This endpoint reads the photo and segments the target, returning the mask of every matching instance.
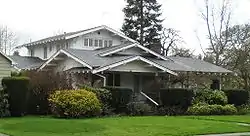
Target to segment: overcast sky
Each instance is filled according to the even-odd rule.
[[[21,44],[30,40],[34,41],[49,36],[54,35],[57,31],[63,32],[63,31],[67,32],[80,30],[101,25],[107,25],[115,29],[119,30],[122,25],[124,16],[122,10],[126,4],[124,0],[0,0],[0,24],[6,25],[14,31],[16,31],[19,36],[19,43]],[[184,47],[194,49],[196,54],[200,53],[201,51],[199,44],[197,40],[195,31],[198,31],[198,35],[200,38],[204,47],[208,46],[205,35],[206,29],[200,17],[198,12],[201,7],[200,2],[204,0],[158,0],[158,2],[162,4],[163,18],[165,19],[164,26],[174,28],[180,31],[185,42]],[[250,21],[250,0],[235,0],[234,8],[233,21],[234,24],[247,23]]]

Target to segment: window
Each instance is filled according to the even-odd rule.
[[[99,47],[103,47],[103,40],[99,40]]]
[[[88,39],[84,39],[84,46],[88,46]]]
[[[97,47],[98,47],[98,40],[95,40],[94,42],[94,46]]]
[[[51,53],[52,49],[52,45],[50,45],[49,50]]]
[[[92,47],[93,45],[93,39],[89,39],[89,46]]]
[[[44,59],[48,58],[47,57],[47,47],[44,47]]]
[[[106,39],[104,42],[104,46],[107,47],[108,45],[108,43]]]
[[[113,42],[112,40],[109,40],[109,47],[112,46]]]
[[[68,43],[67,45],[66,43],[66,49],[70,48],[69,47]]]
[[[32,49],[30,49],[30,54],[33,58],[34,54],[34,50]]]

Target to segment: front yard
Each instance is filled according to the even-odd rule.
[[[32,117],[14,118],[10,118],[0,119],[0,132],[14,136],[68,136],[72,135],[79,136],[176,136],[202,134],[220,133],[237,132],[245,132],[250,131],[250,127],[237,125],[234,121],[237,122],[243,122],[250,123],[249,116],[205,116],[201,117],[195,116],[191,117],[176,117],[170,116],[172,117],[116,117],[104,118],[82,119],[58,119],[47,117]]]

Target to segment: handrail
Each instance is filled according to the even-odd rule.
[[[158,106],[160,105],[151,98],[143,92],[141,91],[140,93],[149,100],[157,106]]]

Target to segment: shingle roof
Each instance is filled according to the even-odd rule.
[[[25,44],[21,45],[20,47],[33,45],[38,44],[45,42],[49,42],[53,41],[64,40],[65,38],[65,37],[69,36],[83,32],[93,29],[100,27],[101,26],[96,26],[98,27],[95,27],[83,30],[72,32],[62,34],[54,36],[49,37],[39,40]]]
[[[151,57],[143,56],[144,57],[173,71],[186,71],[205,72],[223,73],[227,73],[232,72],[226,69],[207,62],[198,59],[181,57],[168,57],[172,60],[162,60],[155,58]],[[125,54],[121,55],[121,54],[104,57],[97,55],[107,49],[103,49],[93,50],[92,51],[88,50],[68,49],[64,51],[66,51],[78,58],[87,63],[93,67],[101,67],[114,63],[118,62],[123,60],[137,55],[138,54],[133,55],[129,54]]]
[[[8,56],[16,63],[17,63],[16,67],[18,67],[20,69],[36,69],[41,66],[44,62],[44,61],[37,57],[23,56],[14,55],[12,56]]]

